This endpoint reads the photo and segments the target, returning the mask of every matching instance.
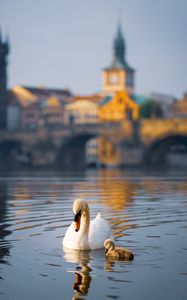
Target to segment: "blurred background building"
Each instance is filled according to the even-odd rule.
[[[113,51],[113,58],[112,62],[108,67],[103,70],[103,94],[113,94],[116,92],[125,90],[129,95],[133,95],[135,86],[134,79],[135,71],[136,70],[129,66],[129,65],[126,60],[126,47],[120,23],[119,22],[116,36],[114,40]]]
[[[62,128],[63,132],[68,128],[74,135],[76,127],[86,131],[88,127],[95,128],[100,125],[104,128],[112,131],[117,124],[121,126],[119,132],[114,130],[113,136],[111,140],[105,136],[96,134],[88,139],[85,144],[86,165],[107,166],[121,166],[123,162],[124,150],[122,154],[122,148],[115,145],[114,140],[124,139],[129,136],[138,143],[139,139],[138,134],[142,133],[142,141],[149,139],[147,134],[157,130],[161,136],[160,129],[164,125],[158,125],[153,129],[151,120],[157,120],[180,118],[186,118],[187,114],[187,94],[185,93],[183,99],[177,99],[171,95],[167,95],[155,92],[137,96],[135,88],[135,69],[128,64],[126,56],[126,45],[120,22],[118,23],[116,35],[113,42],[113,55],[111,64],[102,70],[102,88],[100,92],[90,95],[75,95],[70,89],[56,89],[45,87],[34,87],[18,85],[14,86],[9,90],[7,90],[7,59],[9,52],[9,43],[8,38],[3,39],[0,35],[0,129],[15,134],[19,132],[45,132],[42,136],[47,136],[46,132],[56,132],[56,141]],[[126,153],[126,157],[132,155],[132,149]],[[128,142],[128,148],[133,146]],[[172,125],[172,121],[166,121],[170,123],[166,123]],[[141,120],[150,120],[146,123]],[[140,124],[143,124],[139,132]]]

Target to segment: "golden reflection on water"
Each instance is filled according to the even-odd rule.
[[[121,177],[121,174],[119,170],[108,170],[104,174],[108,176],[102,176],[104,175],[102,171],[102,169],[100,173],[99,171],[98,183],[99,189],[105,193],[102,194],[104,194],[101,198],[102,203],[107,206],[111,207],[113,210],[118,211],[124,210],[125,207],[130,205],[133,203],[135,195],[136,195],[136,184],[125,179]]]
[[[116,211],[122,211],[127,206],[132,205],[133,202],[136,195],[136,184],[133,182],[123,178],[120,170],[114,169],[112,170],[98,170],[97,173],[96,182],[92,183],[84,182],[78,183],[74,186],[75,190],[80,190],[79,197],[84,199],[89,198],[94,199],[89,202],[92,203],[101,203],[107,206]],[[97,192],[99,192],[99,201],[95,200],[94,197],[93,185],[97,187]]]
[[[122,176],[124,173],[120,170],[114,169],[110,170],[104,170],[100,169],[95,174],[93,171],[93,176],[96,175],[96,182],[92,183],[87,181],[83,182],[76,181],[71,184],[73,185],[69,184],[69,188],[73,191],[77,191],[79,197],[85,199],[89,197],[93,198],[89,203],[93,203],[98,202],[94,198],[94,194],[93,186],[96,187],[100,194],[100,200],[105,205],[111,207],[113,210],[118,211],[124,210],[125,207],[133,204],[134,199],[137,194],[137,190],[141,187],[141,190],[145,190],[145,193],[154,192],[154,190],[159,188],[160,192],[174,191],[180,192],[186,195],[187,193],[187,187],[186,182],[181,182],[176,184],[173,182],[166,182],[162,179],[154,178],[139,178],[139,183],[129,179]],[[39,179],[34,185],[27,182],[22,181],[22,182],[17,181],[12,188],[11,192],[13,201],[12,206],[22,206],[22,204],[16,201],[29,200],[45,195],[45,189],[47,189],[46,199],[47,203],[51,203],[55,202],[59,200],[61,196],[65,194],[64,189],[62,192],[62,182],[50,182],[46,185],[42,186],[42,181],[41,183]],[[26,203],[25,201],[24,206],[30,206],[34,205],[34,202]]]
[[[133,205],[137,195],[147,195],[153,198],[155,194],[158,199],[158,194],[173,193],[178,194],[187,195],[187,186],[185,181],[175,182],[173,179],[165,181],[164,177],[142,176],[136,175],[137,180],[134,180],[134,176],[129,177],[125,172],[117,169],[101,169],[87,172],[85,177],[75,176],[72,181],[71,179],[64,181],[64,179],[60,177],[56,177],[56,180],[48,180],[47,182],[41,177],[32,179],[30,182],[28,177],[21,181],[15,180],[11,186],[11,190],[7,191],[11,196],[11,206],[14,207],[13,213],[18,218],[16,223],[22,222],[24,217],[36,206],[52,204],[58,203],[62,198],[67,198],[67,200],[78,197],[89,201],[90,204],[103,206],[104,217],[110,221],[115,236],[123,236],[125,231],[129,228],[135,227],[136,224],[130,225],[128,219],[128,214],[126,214],[126,210]],[[71,214],[72,207],[68,208],[68,213]],[[29,228],[33,226],[37,226],[36,222],[35,224],[30,224]],[[18,219],[22,216],[22,220]],[[69,200],[66,204],[69,205]]]

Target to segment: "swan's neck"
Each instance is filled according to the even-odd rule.
[[[81,223],[78,237],[77,241],[79,250],[80,249],[90,249],[88,236],[89,232],[90,220],[90,215],[88,206],[84,206],[86,207],[82,210],[81,221]]]
[[[85,205],[85,207],[82,212],[81,219],[80,233],[83,234],[88,234],[89,230],[90,222],[90,214],[88,205]]]

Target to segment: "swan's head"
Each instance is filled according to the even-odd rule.
[[[87,202],[81,199],[77,199],[74,201],[73,208],[73,212],[75,216],[74,218],[75,226],[75,231],[78,232],[80,228],[81,222],[81,218],[84,212],[87,211],[88,211],[88,206]]]
[[[108,251],[111,251],[115,249],[115,245],[113,241],[109,239],[105,240],[104,245],[105,249],[105,253],[106,255]]]

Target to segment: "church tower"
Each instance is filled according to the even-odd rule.
[[[7,66],[7,58],[9,51],[9,44],[7,38],[4,42],[0,31],[0,130],[2,129],[6,129],[7,125],[7,76],[6,72]]]
[[[113,58],[112,62],[108,67],[103,70],[103,85],[102,90],[104,94],[112,94],[118,91],[126,91],[129,95],[133,95],[134,91],[134,76],[135,70],[129,66],[126,60],[126,47],[120,23],[118,23],[117,33],[114,40],[113,49]]]

